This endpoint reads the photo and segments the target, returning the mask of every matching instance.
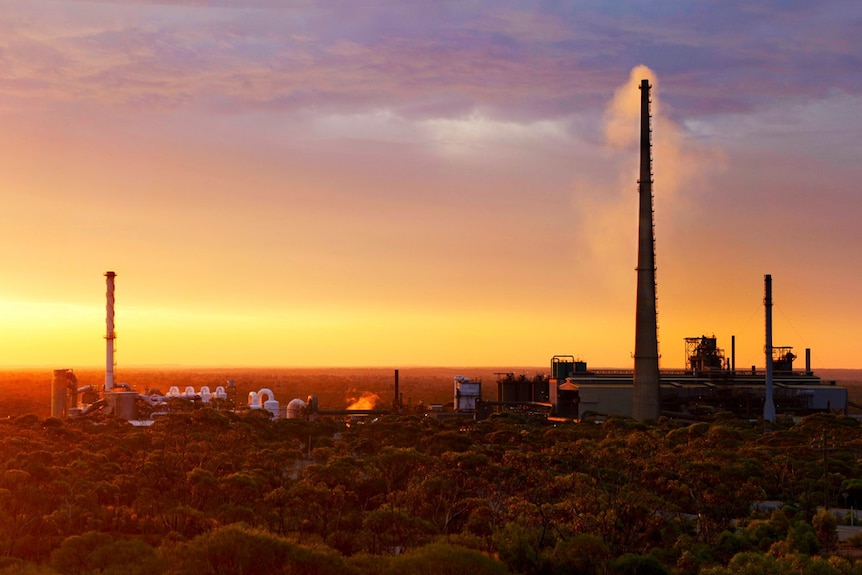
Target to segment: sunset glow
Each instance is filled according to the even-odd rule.
[[[710,2],[694,12],[688,3],[667,3],[654,13],[597,3],[524,8],[518,3],[346,3],[334,9],[259,0],[211,2],[57,1],[47,10],[36,1],[0,0],[0,263],[0,365],[7,367],[91,367],[104,362],[105,270],[116,271],[117,370],[124,366],[413,366],[546,365],[553,354],[573,354],[596,367],[631,367],[634,339],[639,81],[652,82],[659,336],[662,368],[683,366],[683,337],[714,333],[729,354],[731,336],[736,335],[738,365],[763,365],[763,275],[774,276],[775,344],[812,349],[813,367],[862,368],[854,338],[862,319],[861,225],[862,77],[859,73],[858,7],[840,2],[752,8]]]

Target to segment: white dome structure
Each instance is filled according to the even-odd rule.
[[[295,398],[288,403],[286,410],[286,418],[288,419],[301,418],[306,407],[306,403],[302,400],[298,398]]]

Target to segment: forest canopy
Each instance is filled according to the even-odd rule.
[[[862,505],[859,454],[862,450],[862,428],[855,419],[821,414],[772,426],[720,417],[710,422],[608,420],[602,423],[557,423],[502,414],[482,421],[414,415],[386,415],[365,421],[271,419],[264,411],[237,413],[203,408],[164,416],[145,429],[100,414],[63,420],[27,415],[0,419],[0,573],[134,573],[160,575],[191,573],[430,573],[428,565],[450,565],[448,573],[647,573],[712,574],[764,572],[862,573],[862,564],[854,562],[854,547],[838,543],[837,528],[846,518],[823,509]]]

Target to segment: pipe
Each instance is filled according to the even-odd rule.
[[[114,281],[116,275],[113,271],[109,271],[104,274],[106,278],[107,287],[106,320],[106,370],[104,390],[107,392],[111,392],[114,386],[115,350],[115,342],[116,336],[114,322],[114,292],[115,288]]]

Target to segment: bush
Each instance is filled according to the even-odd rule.
[[[403,555],[392,557],[382,575],[437,575],[443,573],[447,575],[505,575],[508,571],[502,563],[479,552],[454,545],[439,543],[434,543],[413,550]]]
[[[629,553],[619,557],[611,562],[609,573],[616,575],[668,575],[668,569],[663,565],[652,555],[640,555]]]

